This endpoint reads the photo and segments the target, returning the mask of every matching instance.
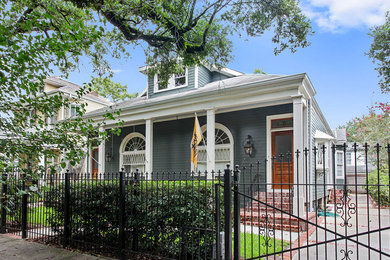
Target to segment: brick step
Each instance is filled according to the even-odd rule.
[[[303,221],[289,215],[285,214],[276,213],[272,213],[268,212],[267,217],[268,215],[268,222],[269,228],[281,230],[282,226],[284,230],[290,230],[290,226],[292,230],[306,231],[306,222]],[[241,216],[241,223],[262,227],[264,227],[265,223],[265,217],[267,212],[255,212],[241,211],[240,218]],[[309,217],[309,221],[314,221],[316,215],[314,212],[308,214]],[[300,218],[307,219],[306,214]]]
[[[293,203],[292,199],[288,198],[289,197],[277,198],[261,198],[259,199],[255,197],[253,198],[262,202],[266,202],[270,204],[274,203],[272,202],[281,203],[288,203],[292,204]],[[244,201],[246,202],[246,205],[256,204],[260,204],[257,201],[248,199],[248,200]]]
[[[284,225],[278,224],[274,224],[276,225],[270,224],[268,226],[269,229],[276,230],[282,230],[283,227],[283,231],[288,231],[295,232],[306,231],[302,229],[302,227],[300,228],[296,225],[290,225],[282,224]],[[266,227],[265,226],[265,224],[261,222],[260,223],[247,221],[248,222],[242,222],[243,224],[248,225],[252,225],[262,228]]]
[[[276,192],[267,192],[267,196],[265,192],[257,192],[253,193],[253,197],[258,198],[256,197],[263,198],[267,198],[265,197],[271,198],[276,197],[274,198],[279,198],[283,196],[284,197],[293,197],[291,196],[290,196],[290,192],[280,192],[274,191]]]
[[[287,212],[291,212],[292,208],[293,208],[292,205],[285,204],[281,205],[275,204],[277,205],[273,205],[273,207],[267,207],[263,205],[250,207],[246,207],[245,210],[248,211],[252,211],[257,212],[261,211],[264,212],[268,211],[269,212],[276,211],[276,213],[280,213],[280,210],[287,211]],[[276,209],[272,208],[275,207]]]

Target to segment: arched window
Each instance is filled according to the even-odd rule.
[[[234,155],[233,146],[233,137],[231,133],[228,128],[221,124],[217,123],[215,125],[215,171],[221,170],[222,172],[226,168],[226,164],[230,164],[233,165],[233,153]],[[198,166],[197,170],[202,172],[207,169],[207,125],[203,125],[201,128],[203,135],[203,139],[198,147]]]
[[[131,133],[125,137],[122,142],[120,148],[120,168],[124,168],[125,172],[133,172],[138,168],[143,173],[145,166],[145,138],[142,134],[138,133]]]

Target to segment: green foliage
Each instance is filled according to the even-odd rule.
[[[62,108],[69,109],[74,100],[80,100],[89,90],[82,87],[71,99],[63,94],[49,95],[43,92],[44,82],[47,75],[53,74],[53,68],[59,69],[65,76],[78,67],[80,56],[85,55],[90,58],[95,70],[107,71],[107,65],[104,60],[104,56],[110,48],[112,54],[121,52],[123,46],[121,40],[113,35],[113,30],[103,30],[97,26],[96,16],[87,9],[81,9],[67,1],[48,1],[44,0],[34,1],[28,1],[15,0],[10,1],[0,0],[0,132],[5,141],[0,143],[0,153],[7,158],[1,165],[2,169],[13,166],[11,161],[17,161],[28,176],[37,176],[42,169],[37,166],[41,157],[51,158],[58,155],[57,151],[61,151],[65,162],[69,161],[72,165],[80,161],[85,155],[85,149],[93,140],[101,140],[96,128],[105,123],[93,125],[91,120],[85,120],[81,118],[85,112],[86,104],[80,103],[73,118],[50,124],[46,119],[57,115]]]
[[[381,168],[379,172],[379,179],[378,176],[378,172],[377,170],[370,173],[369,173],[367,182],[368,186],[369,187],[364,187],[369,190],[368,191],[372,198],[376,201],[378,205],[385,206],[390,206],[390,197],[389,176],[388,165],[382,167]],[[377,186],[378,183],[384,186]]]
[[[255,68],[253,72],[253,74],[266,75],[266,73],[262,70],[264,69],[259,68],[261,69],[257,68]]]
[[[111,100],[115,103],[119,101],[123,101],[127,99],[135,98],[138,94],[137,93],[133,94],[129,94],[127,90],[127,85],[123,85],[120,83],[116,83],[112,81],[109,77],[92,77],[91,88],[94,91],[98,93],[98,94]]]
[[[135,229],[138,233],[139,250],[166,256],[180,256],[184,234],[187,241],[187,252],[196,254],[199,247],[202,255],[206,253],[211,256],[211,243],[214,233],[200,231],[196,229],[190,231],[187,227],[194,227],[215,228],[214,203],[213,205],[214,192],[212,182],[196,181],[142,181],[138,186],[130,182],[126,189],[126,224],[127,236],[130,247]],[[118,247],[119,209],[119,186],[117,181],[105,181],[97,184],[89,182],[70,183],[72,221],[78,228],[73,228],[71,236],[75,240],[98,241],[106,246]],[[63,226],[64,212],[64,185],[60,184],[49,192],[45,206],[52,208],[54,213],[48,220],[54,228]],[[61,234],[61,227],[57,231]]]
[[[287,48],[293,52],[300,47],[305,47],[309,45],[307,38],[312,32],[309,21],[302,13],[296,0],[247,1],[233,0],[198,1],[194,0],[166,0],[154,1],[150,0],[138,1],[129,0],[117,1],[85,0],[68,0],[81,8],[88,8],[96,12],[121,32],[121,36],[130,44],[139,45],[141,40],[148,44],[145,52],[151,73],[162,72],[162,75],[176,73],[177,65],[182,64],[187,67],[202,62],[220,67],[224,66],[231,60],[232,44],[229,36],[233,34],[244,35],[248,37],[259,37],[267,30],[274,29],[274,36],[272,40],[277,46],[274,51],[276,55]]]
[[[361,117],[357,117],[347,123],[346,126],[342,126],[342,128],[346,128],[347,134],[347,138],[348,142],[356,142],[362,144],[366,143],[370,146],[369,153],[369,160],[374,163],[377,163],[375,146],[378,142],[382,147],[380,151],[380,161],[387,161],[387,154],[384,148],[390,141],[390,104],[386,103],[377,103],[370,107],[367,115],[362,115]]]
[[[372,60],[376,65],[376,69],[378,72],[378,77],[380,78],[379,85],[383,93],[388,93],[390,90],[390,39],[390,12],[386,12],[386,20],[384,24],[379,26],[374,27],[369,34],[373,39],[369,52],[367,54]]]

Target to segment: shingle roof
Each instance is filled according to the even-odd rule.
[[[77,91],[81,89],[82,87],[74,83],[65,80],[55,76],[53,76],[44,80],[44,82],[59,87],[58,91],[69,94],[73,95],[77,95]],[[110,100],[97,94],[96,92],[91,92],[84,95],[83,98],[85,98],[108,106],[114,104]]]
[[[144,104],[148,104],[152,105],[153,103],[161,101],[166,100],[174,99],[178,97],[194,95],[195,96],[199,94],[216,90],[220,89],[220,90],[233,88],[241,85],[248,84],[265,81],[272,79],[285,77],[282,75],[243,75],[235,77],[226,79],[209,83],[202,87],[178,93],[150,98],[144,97],[139,97],[122,102],[113,105],[111,109],[121,109],[133,107]],[[85,115],[89,116],[96,115],[103,112],[107,112],[107,108],[102,108],[90,112]]]

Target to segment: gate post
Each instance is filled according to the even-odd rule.
[[[136,198],[140,195],[139,194],[137,187],[139,183],[139,169],[137,168],[134,174],[134,194],[133,194],[135,198]],[[137,251],[138,249],[138,225],[136,225],[133,231],[133,238],[132,249],[133,251]],[[132,212],[133,216],[137,216],[137,209],[136,204],[133,204],[133,207]],[[137,199],[136,200],[136,202],[138,202]]]
[[[5,172],[2,176],[3,182],[2,186],[1,201],[1,206],[2,204],[1,211],[1,226],[0,233],[6,233],[6,216],[7,216],[5,207],[7,195],[7,175]]]
[[[218,183],[216,184],[215,185],[215,209],[216,236],[216,255],[215,259],[218,260],[222,259],[221,258],[221,242],[220,219],[220,184]]]
[[[119,174],[120,174],[119,179],[119,241],[120,259],[125,259],[125,189],[124,176],[125,172],[123,170],[125,169],[122,169]]]
[[[225,259],[232,259],[232,215],[231,217],[232,211],[232,207],[231,203],[232,197],[231,199],[232,194],[231,185],[231,170],[229,169],[230,165],[228,164],[227,163],[227,168],[225,169],[224,176],[224,210],[225,226],[224,231],[225,229]]]
[[[25,193],[23,193],[22,198],[22,228],[22,239],[28,238],[27,237],[27,211],[28,195]],[[23,174],[22,185],[22,190],[25,192],[26,188],[25,182],[26,176],[27,175]]]
[[[238,193],[239,189],[239,184],[238,186],[239,180],[239,173],[240,173],[238,165],[235,166],[234,175],[234,225],[234,259],[240,259],[240,198]]]
[[[69,243],[70,237],[70,178],[69,171],[68,169],[65,173],[65,183],[64,206],[64,238],[63,247],[67,247]]]

